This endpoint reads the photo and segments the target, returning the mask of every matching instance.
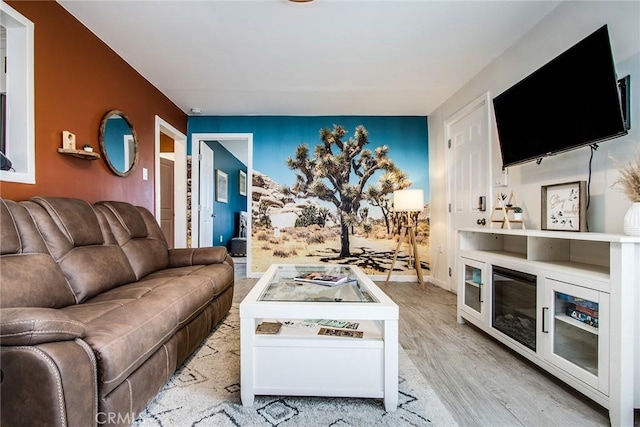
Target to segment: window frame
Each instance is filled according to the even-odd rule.
[[[0,181],[30,184],[35,184],[35,180],[34,87],[34,24],[4,2],[0,2],[0,23],[6,30],[6,43],[7,59],[6,135],[7,157],[12,161],[15,171],[0,171]]]

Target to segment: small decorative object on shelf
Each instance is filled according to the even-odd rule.
[[[520,221],[522,220],[523,210],[521,207],[517,206],[513,208],[513,212],[514,220]]]
[[[501,226],[500,228],[512,229],[511,224],[520,224],[522,229],[526,228],[522,217],[523,209],[517,205],[517,201],[512,191],[508,196],[504,193],[498,193],[495,199],[497,203],[494,203],[489,221],[491,227],[495,224],[499,223]],[[513,219],[510,219],[509,212],[513,212]]]
[[[553,230],[582,232],[587,231],[586,222],[586,181],[577,181],[573,182],[543,186],[541,188],[541,209],[542,215],[541,230]]]
[[[62,148],[58,148],[59,153],[71,156],[88,160],[95,160],[100,158],[100,155],[97,153],[93,153],[93,148],[89,151],[84,148],[81,150],[76,149],[76,136],[72,133],[68,131],[62,131]],[[83,147],[91,147],[88,143]]]
[[[62,143],[63,147],[61,148],[72,150],[76,150],[76,135],[68,131],[63,131],[62,134]]]
[[[83,146],[83,150],[87,152],[93,152],[93,148],[90,144],[86,144],[84,145]]]
[[[635,164],[631,162],[624,164],[616,161],[616,165],[621,176],[614,183],[614,185],[619,185],[622,190],[632,203],[624,218],[623,228],[623,232],[628,235],[635,236],[640,236],[640,149],[637,149]]]
[[[280,331],[282,324],[283,323],[277,322],[270,322],[264,321],[259,324],[256,329],[256,333],[259,334],[270,334],[268,335],[276,334]]]

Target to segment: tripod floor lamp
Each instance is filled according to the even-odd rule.
[[[413,223],[411,213],[420,212],[424,210],[424,193],[422,189],[408,189],[404,190],[398,190],[394,191],[393,207],[395,212],[406,213],[406,215],[402,215],[407,219],[401,219],[402,223],[400,236],[386,280],[388,283],[400,250],[407,234],[409,241],[409,266],[412,255],[415,260],[414,266],[416,270],[419,282],[424,286],[424,283],[415,232],[416,224]]]

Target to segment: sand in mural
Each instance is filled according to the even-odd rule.
[[[333,130],[323,129],[320,134],[321,141],[311,152],[307,145],[301,143],[281,167],[290,169],[295,182],[292,186],[276,182],[266,175],[254,169],[252,181],[252,272],[263,272],[273,263],[319,264],[324,263],[359,265],[367,274],[385,275],[391,266],[393,255],[397,246],[401,219],[392,210],[392,195],[394,190],[411,187],[411,180],[393,161],[386,146],[368,147],[368,133],[364,127],[358,125],[352,138],[345,139],[347,131],[340,126],[334,126]],[[429,204],[417,216],[416,233],[422,268],[426,272],[429,268]],[[404,243],[394,267],[394,274],[415,274],[407,251],[408,246]]]

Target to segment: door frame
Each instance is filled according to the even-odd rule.
[[[448,283],[438,283],[438,285],[454,293],[457,293],[457,283],[456,279],[458,270],[457,261],[458,246],[457,237],[457,230],[452,229],[451,211],[449,207],[452,205],[452,191],[453,193],[451,174],[452,169],[451,164],[451,155],[448,146],[448,142],[451,138],[451,129],[458,122],[476,110],[486,104],[487,108],[486,125],[487,123],[487,173],[485,177],[488,191],[486,203],[488,209],[490,209],[490,203],[492,199],[491,174],[492,168],[492,125],[491,117],[492,113],[490,92],[487,91],[447,118],[444,122],[444,128],[445,132],[444,145],[447,171],[446,178],[446,200],[445,207],[446,211],[447,249],[447,267],[450,274],[446,274]]]
[[[174,165],[174,248],[185,248],[187,245],[187,209],[186,205],[187,195],[187,136],[157,115],[155,115],[155,157],[154,173],[155,187],[155,219],[160,223],[161,196],[160,189],[160,133],[162,132],[174,140],[174,152],[175,156]],[[179,202],[184,200],[184,204]]]
[[[247,145],[247,203],[246,210],[249,216],[247,227],[247,275],[251,270],[251,235],[252,231],[251,210],[251,189],[253,165],[253,133],[193,133],[191,136],[191,142],[192,164],[191,168],[192,186],[191,192],[192,196],[191,211],[191,225],[192,247],[199,247],[199,225],[198,216],[199,194],[199,161],[192,156],[199,152],[199,141],[244,141]]]
[[[214,239],[215,213],[216,192],[217,178],[215,172],[215,150],[204,140],[199,140],[197,149],[192,150],[192,188],[196,188],[197,194],[192,194],[192,229],[196,231],[198,235],[192,237],[192,247],[213,246],[215,241]],[[210,152],[211,160],[211,169],[209,177],[211,177],[209,197],[211,205],[210,207],[211,211],[208,218],[203,213],[201,202],[202,198],[200,196],[207,193],[203,193],[201,189],[202,169],[200,168],[203,158],[203,153],[206,151]],[[203,237],[200,225],[205,217],[211,224],[211,231],[206,241]],[[197,187],[193,187],[194,183],[193,176],[194,178],[194,155],[197,155],[197,166],[195,166],[197,174]],[[193,209],[197,205],[197,209]]]

